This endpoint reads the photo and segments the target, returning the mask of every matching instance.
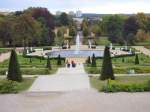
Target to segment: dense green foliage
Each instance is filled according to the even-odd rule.
[[[111,59],[110,50],[109,52],[109,47],[106,46],[104,52],[104,56],[102,66],[101,74],[100,79],[103,80],[110,79],[114,80],[115,79],[114,75],[113,70]]]
[[[54,41],[54,35],[55,37],[53,30],[55,26],[54,23],[54,19],[53,17],[46,8],[29,8],[29,9],[19,12],[10,13],[10,14],[3,16],[5,17],[0,17],[0,40],[2,45],[5,46],[29,46],[46,45],[52,45],[52,44]]]
[[[17,81],[7,80],[0,80],[0,93],[4,94],[7,93],[16,93],[27,90],[31,85],[33,83],[34,79],[24,79],[21,83],[15,82]]]
[[[132,84],[122,84],[112,83],[110,80],[110,83],[108,85],[104,86],[103,85],[102,91],[107,92],[137,92],[150,91],[150,80],[146,82],[143,83],[145,84],[134,84],[136,83]]]
[[[8,72],[7,79],[14,81],[16,81],[21,82],[22,80],[22,75],[20,70],[20,66],[18,62],[16,51],[13,49],[11,52],[11,54],[9,64]]]
[[[100,45],[98,40],[102,40],[103,42],[103,38],[100,37],[107,37],[107,40],[111,41],[111,43],[122,45],[124,44],[133,45],[149,45],[150,37],[150,28],[149,30],[150,21],[149,17],[143,13],[137,13],[139,14],[129,16],[117,14],[113,15],[109,15],[103,16],[100,20],[94,21],[87,21],[86,19],[84,20],[82,25],[83,35],[86,37],[90,35],[89,31],[92,31],[94,34],[95,39],[97,43],[98,44]],[[107,45],[106,43],[105,45]]]
[[[122,91],[127,92],[137,92],[150,91],[150,77],[148,76],[116,76],[116,80],[111,80],[110,79],[109,84],[107,80],[103,81],[98,79],[100,78],[96,77],[91,77],[90,80],[92,87],[93,87],[100,91],[109,92],[124,92]]]

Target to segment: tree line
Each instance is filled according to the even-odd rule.
[[[87,19],[84,20],[82,24],[83,35],[86,37],[87,36],[92,32],[95,34],[95,37],[106,36],[107,36],[109,40],[113,43],[125,44],[125,43],[134,45],[136,42],[140,42],[148,40],[150,40],[150,17],[146,15],[143,13],[137,13],[139,14],[129,16],[118,14],[112,15],[108,15],[103,17],[99,20],[92,22]]]
[[[55,40],[55,35],[54,31],[55,27],[60,26],[71,26],[73,23],[72,19],[65,13],[63,13],[59,16],[55,16],[50,13],[46,8],[36,7],[38,8],[32,8],[32,7],[22,11],[18,11],[10,13],[7,15],[0,15],[0,46],[8,47],[11,46],[44,46],[53,45]],[[73,28],[71,27],[70,27],[71,29]]]
[[[66,32],[66,28],[70,29],[69,30],[69,36],[74,37],[75,37],[77,30],[75,22],[74,23],[73,18],[64,12],[59,15],[53,15],[45,8],[38,7],[36,8],[31,7],[23,11],[18,11],[10,13],[7,15],[0,15],[0,46],[6,47],[19,46],[46,46],[53,45],[57,44],[58,45],[63,43],[64,39],[64,35]],[[134,45],[137,42],[143,42],[149,40],[150,40],[150,17],[147,16],[143,13],[137,13],[139,14],[129,16],[121,15],[118,14],[114,15],[108,15],[103,17],[99,20],[94,22],[89,20],[85,18],[82,23],[81,28],[83,32],[84,37],[88,37],[91,33],[92,32],[94,33],[96,38],[98,38],[102,36],[107,36],[109,40],[113,43],[125,44],[125,43]],[[57,32],[55,32],[55,29],[57,29]]]

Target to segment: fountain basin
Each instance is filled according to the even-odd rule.
[[[57,57],[60,53],[61,57],[85,57],[92,56],[94,53],[96,57],[103,57],[103,52],[105,51],[101,50],[79,50],[77,54],[75,50],[62,50],[60,51],[56,51],[48,52],[47,55],[51,57]]]

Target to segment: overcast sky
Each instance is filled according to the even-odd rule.
[[[80,10],[83,12],[88,13],[86,12],[93,13],[130,13],[134,13],[141,12],[150,13],[150,0],[0,0],[0,10],[7,11],[21,10],[25,9],[29,7],[44,7],[48,8],[50,12],[54,13],[59,10],[60,11],[67,11],[65,12],[71,11],[75,11]]]

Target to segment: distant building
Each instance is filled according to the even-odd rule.
[[[56,16],[62,15],[60,14],[63,12],[59,11],[56,11]]]
[[[71,10],[68,14],[71,16],[75,16],[75,13],[72,11]]]
[[[76,17],[82,17],[82,12],[81,11],[77,11],[76,13]]]

